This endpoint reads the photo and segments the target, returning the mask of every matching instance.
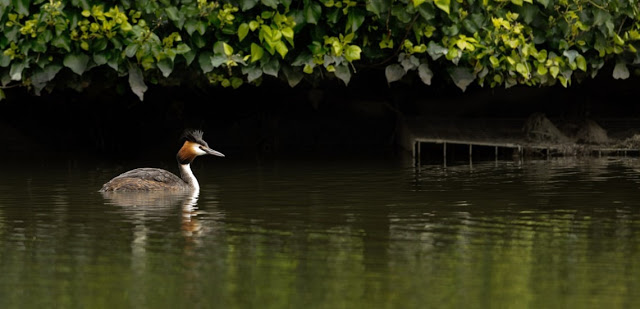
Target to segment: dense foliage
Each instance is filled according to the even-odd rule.
[[[304,79],[312,81],[327,77],[336,77],[348,84],[352,75],[364,67],[378,67],[390,84],[408,75],[418,76],[428,86],[433,77],[449,79],[463,90],[473,82],[482,86],[543,85],[561,84],[566,87],[574,81],[595,76],[607,61],[612,63],[614,78],[629,78],[629,67],[639,62],[640,22],[638,0],[227,0],[129,0],[107,1],[75,0],[0,0],[0,99],[4,96],[3,89],[19,86],[30,87],[36,94],[60,85],[82,89],[93,75],[113,74],[116,80],[126,80],[141,100],[149,83],[203,80],[226,87],[239,87],[246,83],[259,84],[265,76],[280,77],[293,87]]]

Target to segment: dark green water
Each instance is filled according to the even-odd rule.
[[[92,164],[4,164],[0,181],[0,308],[559,308],[631,308],[640,305],[640,161],[636,158],[533,161],[520,163],[505,161],[452,166],[424,166],[418,170],[397,161],[307,161],[264,163],[198,159],[194,168],[202,187],[199,196],[141,195],[102,195],[97,192],[102,183],[125,169],[102,164],[100,170]]]

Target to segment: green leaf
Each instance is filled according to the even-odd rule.
[[[549,70],[553,78],[556,78],[558,76],[559,72],[559,67],[557,66],[553,66],[549,68]]]
[[[547,8],[550,2],[550,0],[536,0],[537,2],[541,4],[546,8]]]
[[[430,69],[427,63],[422,63],[418,68],[418,70],[419,76],[423,83],[427,85],[431,85],[431,80],[433,76],[433,72]]]
[[[250,83],[257,79],[261,77],[263,73],[262,69],[257,66],[253,65],[249,66],[245,66],[241,69],[243,74],[247,75],[247,81]]]
[[[406,72],[403,67],[399,64],[395,63],[395,64],[388,65],[385,69],[385,75],[388,84],[400,80],[406,73]]]
[[[365,19],[365,13],[363,10],[357,9],[350,9],[347,17],[347,21],[345,29],[345,32],[355,32],[363,23]]]
[[[73,54],[68,54],[63,60],[64,66],[70,68],[75,74],[81,75],[84,73],[90,58],[87,54],[79,54],[75,53]]]
[[[625,62],[621,61],[618,61],[615,66],[613,72],[613,78],[616,79],[625,79],[629,78],[630,74],[630,73]]]
[[[261,0],[261,3],[266,6],[269,7],[274,8],[272,9],[277,9],[278,1],[279,0]]]
[[[523,0],[511,0],[512,3],[516,5],[521,6],[523,5]]]
[[[213,66],[211,62],[211,57],[214,55],[210,52],[204,52],[200,54],[198,58],[198,62],[203,73],[207,73],[212,71],[213,70]]]
[[[539,64],[537,67],[537,73],[542,76],[547,74],[548,73],[548,69],[542,64]]]
[[[248,35],[249,29],[249,25],[246,23],[242,23],[238,28],[238,35],[239,41],[243,41],[244,38]]]
[[[56,75],[62,68],[62,66],[58,64],[50,64],[43,69],[36,72],[31,76],[32,83],[35,84],[40,84],[44,86],[47,83],[54,79]]]
[[[270,59],[264,63],[262,63],[262,67],[264,74],[270,75],[276,77],[278,77],[278,73],[280,69],[280,63],[276,57],[270,57]]]
[[[345,64],[334,67],[336,68],[334,72],[335,76],[341,80],[347,85],[349,84],[351,76],[351,72],[349,68],[346,64]]]
[[[567,50],[563,52],[563,55],[568,58],[569,62],[570,63],[574,63],[575,59],[580,55],[578,51],[574,50]]]
[[[56,36],[52,39],[51,44],[54,46],[61,49],[66,50],[64,51],[69,52],[71,51],[70,44],[70,38],[67,36]]]
[[[30,0],[12,0],[13,6],[17,13],[28,16],[30,12],[29,13],[29,8]]]
[[[143,102],[144,94],[148,88],[144,82],[143,74],[139,67],[133,63],[129,63],[129,71],[128,69],[129,77],[129,84],[132,90],[138,97]]]
[[[125,48],[125,53],[126,57],[131,58],[135,56],[137,52],[140,45],[136,43],[129,45]]]
[[[423,18],[428,21],[435,18],[436,17],[436,13],[435,8],[432,3],[427,3],[423,5],[422,5],[417,8],[419,13],[422,17]]]
[[[230,56],[232,55],[234,51],[232,47],[226,43],[224,41],[222,44],[224,52],[224,53],[226,56]]]
[[[231,80],[231,84],[232,88],[236,89],[238,88],[244,83],[242,79],[238,77],[232,77]]]
[[[157,65],[160,70],[165,78],[169,76],[173,70],[174,63],[173,62],[170,58],[166,57],[157,62]]]
[[[304,11],[304,16],[306,20],[307,23],[312,24],[317,24],[319,19],[320,19],[322,12],[322,8],[320,4],[314,1],[315,2],[309,2],[309,4],[305,6]]]
[[[263,57],[264,53],[264,49],[260,46],[254,43],[252,43],[251,46],[251,62],[255,62],[259,60]]]
[[[299,68],[296,70],[289,66],[285,66],[282,70],[285,76],[290,87],[294,87],[303,79],[304,75],[299,69]]]
[[[530,74],[528,67],[525,64],[521,63],[517,63],[516,66],[516,71],[522,75],[523,77],[528,79]]]
[[[275,49],[280,55],[284,60],[284,58],[288,52],[288,49],[284,43],[285,42],[279,41],[274,45]]]
[[[362,51],[360,47],[355,45],[350,45],[345,49],[344,53],[345,59],[349,62],[351,62],[355,60],[360,60],[360,55]]]
[[[449,71],[449,73],[455,85],[461,89],[464,92],[469,85],[475,80],[475,76],[471,69],[460,67],[456,67]]]
[[[580,55],[576,57],[577,66],[578,68],[583,71],[586,72],[587,69],[586,64],[586,60],[584,56]]]
[[[497,68],[499,65],[500,64],[499,59],[494,56],[490,56],[489,59],[491,64],[493,68]]]
[[[10,73],[11,80],[15,81],[19,81],[22,80],[22,73],[25,67],[25,63],[23,62],[13,62],[10,68]]]
[[[187,44],[181,43],[177,45],[175,49],[176,54],[183,54],[187,53],[191,51],[191,49]]]
[[[178,21],[180,18],[178,9],[175,7],[167,7],[169,8],[165,8],[165,13],[166,13],[168,18],[173,21]]]
[[[252,9],[258,2],[258,0],[239,0],[240,6],[240,8],[243,10],[241,11],[246,11]]]
[[[366,7],[367,11],[371,12],[378,16],[380,16],[382,12],[383,13],[388,11],[391,5],[392,1],[393,0],[368,0],[370,1],[366,1]]]
[[[450,13],[450,0],[434,0],[434,2],[436,6],[437,7],[448,14]]]
[[[431,40],[428,45],[427,47],[427,51],[430,56],[431,56],[432,60],[436,60],[442,56],[447,54],[448,53],[448,49],[436,43],[434,42],[436,41]]]

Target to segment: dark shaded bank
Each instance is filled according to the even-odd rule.
[[[161,86],[150,87],[142,103],[124,87],[102,87],[97,80],[82,92],[67,90],[35,97],[20,90],[7,91],[8,98],[0,103],[0,142],[7,147],[6,155],[43,152],[76,153],[107,158],[126,159],[154,156],[166,158],[174,154],[181,131],[187,127],[204,129],[206,139],[217,149],[235,157],[269,156],[284,157],[302,154],[317,154],[339,156],[348,154],[391,155],[400,152],[399,129],[407,117],[420,117],[446,123],[463,124],[468,120],[489,119],[493,120],[524,121],[531,113],[539,112],[558,122],[590,119],[603,124],[616,118],[616,128],[603,127],[613,134],[632,134],[635,130],[640,108],[636,98],[639,78],[621,81],[605,78],[589,80],[565,90],[561,86],[540,88],[517,87],[506,89],[470,88],[464,93],[450,86],[437,84],[429,87],[419,84],[397,83],[389,87],[384,81],[360,78],[346,87],[336,80],[314,87],[307,85],[294,88],[275,82],[266,82],[260,87],[246,86],[236,90],[219,88],[197,89],[189,87]]]

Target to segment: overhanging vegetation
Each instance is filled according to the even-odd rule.
[[[83,89],[94,75],[107,76],[101,82],[127,81],[132,91],[142,100],[148,84],[204,81],[214,85],[236,88],[248,83],[259,85],[264,78],[277,76],[293,87],[304,80],[312,82],[329,77],[338,78],[346,84],[362,67],[378,67],[389,83],[414,76],[429,86],[433,78],[450,80],[462,90],[472,83],[489,87],[523,85],[531,86],[560,84],[565,87],[598,74],[613,74],[613,78],[628,78],[632,67],[639,62],[640,14],[637,0],[312,0],[234,0],[228,1],[184,0],[56,1],[0,0],[0,100],[5,96],[3,89],[19,86],[27,87],[37,94],[61,86]],[[599,72],[607,62],[612,64],[613,72]]]

